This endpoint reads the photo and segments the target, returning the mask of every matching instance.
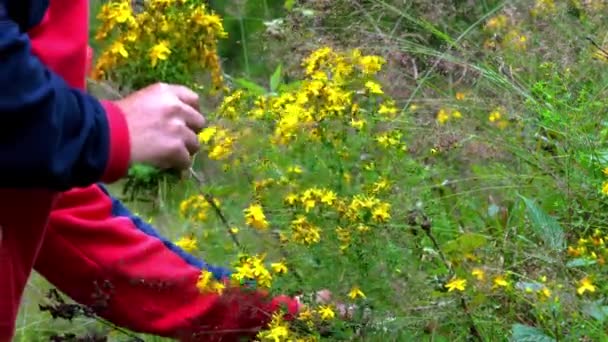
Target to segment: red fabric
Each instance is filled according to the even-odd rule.
[[[45,235],[45,228],[56,194],[45,190],[0,189],[0,342],[10,341],[14,333],[14,326],[19,304],[27,281]],[[32,42],[32,52],[52,70],[59,74],[73,87],[84,89],[86,84],[85,75],[87,60],[88,26],[88,0],[52,0],[42,22],[28,33]],[[126,126],[119,118],[118,113],[110,114],[111,135],[117,141],[113,143],[112,159],[116,164],[108,166],[107,179],[117,179],[121,172],[125,175],[127,165],[124,149],[129,153],[123,142],[128,141]],[[65,270],[69,270],[69,265],[61,265]]]
[[[17,190],[1,189],[0,194],[0,324],[0,342],[10,342],[13,334],[15,321],[24,288],[39,250],[45,230],[47,215],[50,211],[54,196],[51,192],[27,190]]]
[[[79,302],[96,307],[100,315],[115,323],[133,330],[189,341],[237,341],[239,337],[254,336],[257,330],[268,322],[270,314],[282,303],[287,305],[292,316],[298,310],[296,301],[284,296],[272,300],[261,293],[234,289],[228,291],[221,297],[214,294],[200,294],[195,285],[200,271],[165,246],[161,240],[144,233],[127,217],[112,217],[112,200],[97,185],[82,189],[75,189],[61,195],[51,215],[47,233],[35,267],[39,272],[60,289]]]
[[[130,153],[131,149],[130,144],[130,137],[127,122],[124,114],[112,101],[102,101],[102,104],[107,114],[110,129],[111,139],[110,155],[107,168],[102,178],[103,182],[111,183],[116,181],[124,176],[129,166],[130,160]]]

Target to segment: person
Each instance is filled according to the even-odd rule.
[[[270,320],[271,313],[283,308],[292,318],[299,310],[299,300],[285,296],[271,297],[264,292],[230,287],[222,296],[211,293],[200,293],[195,284],[202,269],[210,270],[218,281],[229,276],[230,270],[210,265],[186,253],[128,210],[121,202],[111,196],[102,183],[111,183],[123,177],[131,163],[147,163],[164,169],[189,167],[191,155],[199,149],[196,135],[206,123],[199,111],[197,95],[187,87],[159,83],[140,90],[116,102],[97,99],[85,92],[88,43],[88,0],[0,0],[0,190],[0,342],[10,341],[14,335],[16,317],[26,283],[32,270],[36,270],[56,287],[78,302],[92,307],[99,316],[130,330],[183,340],[212,340],[235,341],[242,337],[252,336]]]

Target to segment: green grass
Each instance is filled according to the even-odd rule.
[[[269,261],[277,261],[287,252],[292,272],[275,282],[274,292],[313,291],[327,287],[343,302],[351,286],[359,285],[368,297],[358,304],[372,306],[371,322],[357,317],[347,327],[335,322],[330,340],[493,341],[606,341],[606,268],[597,258],[608,257],[606,248],[588,243],[581,256],[568,255],[567,247],[578,248],[580,239],[592,236],[597,231],[607,238],[606,200],[600,191],[606,176],[601,171],[607,164],[605,105],[608,64],[591,57],[595,49],[584,37],[591,36],[602,45],[607,37],[602,15],[608,8],[594,9],[595,0],[580,8],[560,1],[550,13],[531,16],[535,1],[422,2],[339,0],[332,3],[305,1],[285,15],[281,2],[251,1],[217,4],[219,13],[226,14],[232,38],[222,49],[229,75],[243,76],[267,87],[274,67],[282,63],[286,81],[300,79],[299,62],[311,49],[325,45],[346,49],[355,47],[384,56],[388,62],[381,75],[385,90],[404,111],[393,120],[382,123],[403,133],[408,152],[377,152],[372,130],[342,137],[352,157],[338,158],[336,150],[327,144],[314,144],[304,138],[282,149],[266,142],[274,128],[265,121],[227,120],[209,112],[211,122],[221,122],[236,133],[251,130],[257,134],[239,138],[235,153],[242,162],[223,171],[223,164],[201,156],[197,169],[204,170],[209,183],[203,189],[220,199],[223,213],[241,230],[239,237],[249,250],[268,253]],[[337,252],[336,220],[327,210],[308,215],[324,231],[321,244],[307,248],[291,243],[287,249],[279,248],[274,239],[245,227],[242,210],[255,200],[251,182],[269,178],[279,180],[293,163],[306,170],[297,180],[265,190],[261,198],[273,228],[287,232],[293,212],[281,203],[291,186],[300,191],[314,186],[331,188],[344,198],[361,192],[381,175],[393,180],[392,190],[381,196],[392,204],[390,221],[354,243],[345,256]],[[180,201],[198,191],[194,181],[185,179],[176,185],[160,187],[155,211],[140,203],[128,203],[135,210],[154,218],[163,233],[172,239],[192,233],[201,241],[199,255],[213,263],[228,265],[238,253],[220,220],[212,215],[204,225],[190,225],[177,215]],[[102,326],[87,319],[71,323],[54,321],[36,308],[49,286],[36,275],[30,282],[18,324],[17,341],[42,340],[45,332],[85,332]],[[281,38],[261,38],[262,21],[286,15]],[[447,292],[445,285],[455,275],[468,281],[464,291]],[[498,15],[505,15],[509,24],[494,33],[483,26]],[[441,109],[461,112],[462,118],[437,124],[437,113]],[[580,279],[589,276],[597,289],[592,293],[577,294]],[[493,288],[495,276],[506,276],[510,286]],[[480,282],[470,273],[473,268],[483,268],[486,279]],[[524,287],[550,289],[549,300]],[[352,172],[353,182],[348,184],[340,177],[343,170]],[[488,117],[498,108],[501,118],[493,123]],[[303,283],[293,275],[296,270],[305,276]],[[365,157],[375,161],[376,169],[368,166]],[[111,339],[126,340],[125,335],[113,334]],[[350,327],[353,323],[361,328],[356,335]],[[498,48],[487,47],[494,38]],[[325,126],[327,133],[339,126]],[[464,93],[464,99],[456,99],[456,93]]]

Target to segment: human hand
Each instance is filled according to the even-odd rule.
[[[199,111],[199,97],[195,92],[184,86],[158,83],[135,92],[115,103],[125,114],[126,119],[130,134],[132,163],[145,163],[163,169],[177,168],[186,170],[191,164],[191,156],[199,150],[200,146],[198,141],[197,134],[205,126],[205,119]]]
[[[335,303],[332,298],[332,292],[326,289],[315,292],[314,300],[315,304],[322,305],[332,305],[335,307],[337,315],[340,319],[352,319],[356,311],[357,307],[356,305],[349,305],[341,303]],[[304,311],[306,309],[306,305],[302,301],[302,296],[297,296],[296,299],[298,302],[300,311]]]

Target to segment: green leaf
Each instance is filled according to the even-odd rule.
[[[282,66],[280,63],[271,77],[270,82],[270,88],[271,92],[276,92],[282,80]]]
[[[487,243],[487,239],[484,235],[472,233],[464,233],[456,239],[448,242],[444,244],[443,249],[445,253],[450,254],[455,253],[459,253],[465,254],[474,252],[478,248],[483,247]]]
[[[284,4],[285,9],[289,10],[289,11],[293,9],[294,6],[296,1],[294,0],[286,0]]]
[[[584,267],[596,264],[596,260],[592,260],[583,258],[577,258],[570,261],[566,264],[567,267],[572,268],[580,267]]]
[[[237,85],[248,90],[254,94],[255,95],[262,95],[266,93],[267,92],[265,88],[249,80],[242,78],[236,78],[235,81]]]
[[[512,327],[512,334],[511,341],[514,342],[556,342],[555,338],[550,337],[543,333],[543,331],[537,328],[525,325],[519,324],[514,324]]]
[[[582,308],[582,312],[591,317],[603,323],[608,317],[608,306],[602,305],[602,299],[597,301],[591,302],[584,304]]]
[[[520,195],[520,196],[525,202],[529,218],[532,223],[532,227],[536,235],[542,239],[546,245],[556,251],[560,251],[564,250],[566,246],[564,230],[557,221],[556,219],[546,213],[530,199],[527,198]]]
[[[128,176],[143,182],[149,182],[153,179],[161,174],[160,170],[152,166],[145,164],[133,164],[128,171]]]

